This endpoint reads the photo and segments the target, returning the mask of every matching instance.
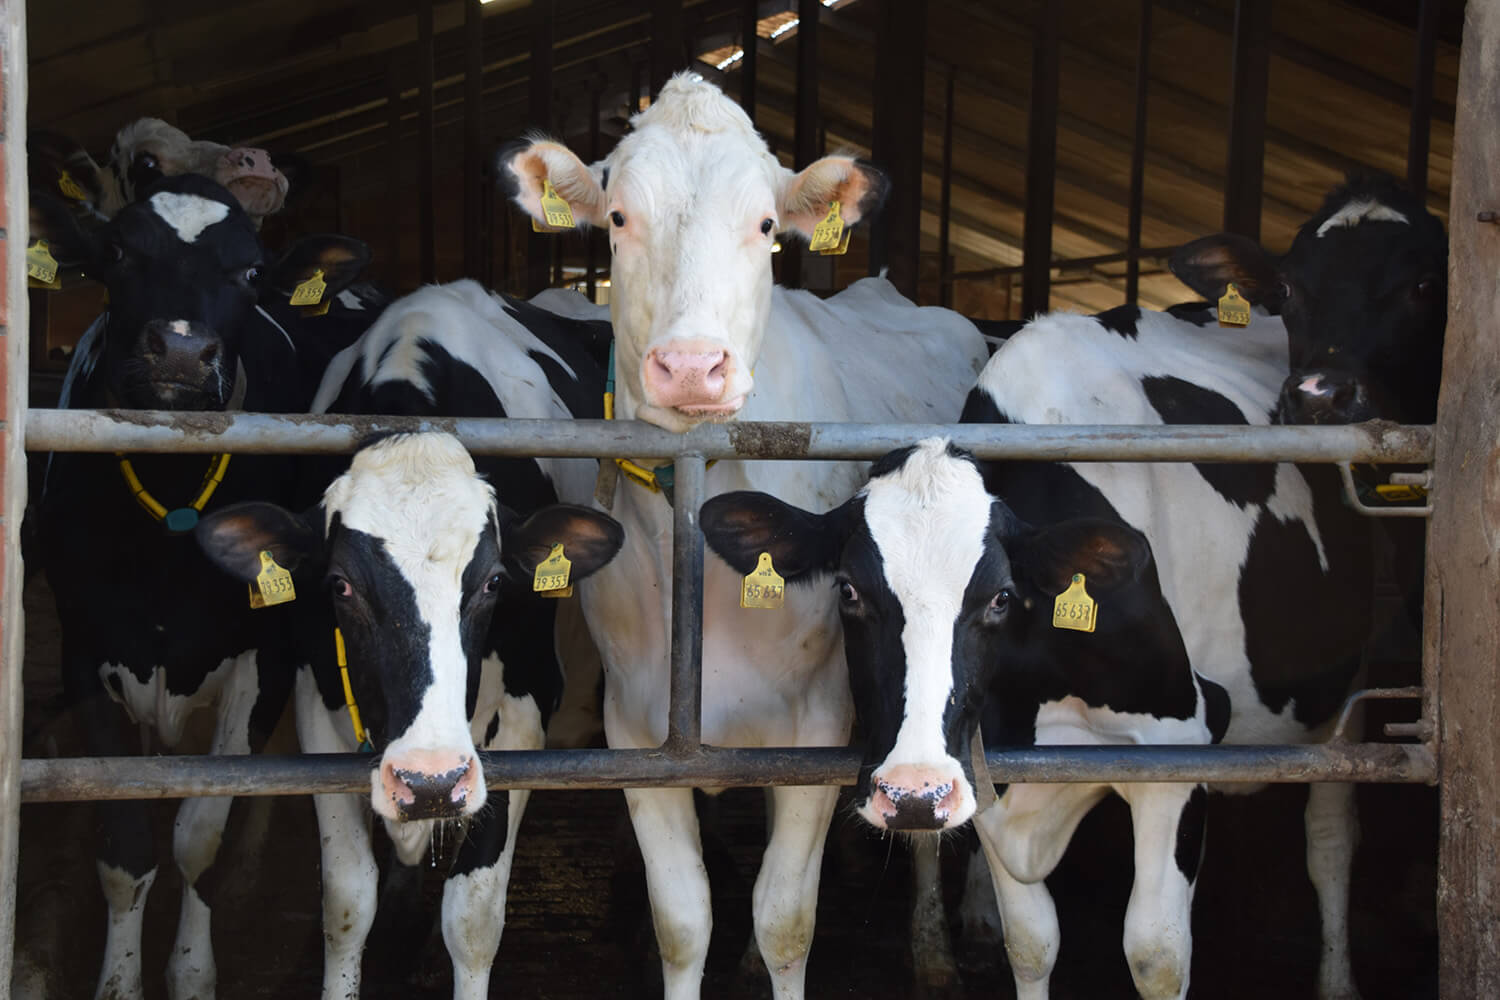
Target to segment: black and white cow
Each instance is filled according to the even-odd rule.
[[[985,812],[970,750],[982,713],[987,741],[1004,745],[1203,744],[1223,735],[1228,703],[1219,685],[1195,677],[1144,535],[1114,520],[1080,516],[1032,528],[987,490],[978,462],[941,439],[930,439],[888,455],[873,466],[870,481],[852,499],[824,515],[803,511],[762,493],[731,493],[707,501],[701,516],[707,543],[737,569],[751,570],[766,551],[789,582],[835,580],[864,756],[853,799],[858,815],[879,829],[914,832],[951,830],[976,817],[998,890],[1026,894],[1027,919],[1006,922],[1006,941],[1021,998],[1045,997],[1047,981],[1028,974],[1057,956],[1057,920],[1042,880],[1056,866],[1083,816],[1113,789],[1131,805],[1135,836],[1135,882],[1125,920],[1124,949],[1143,997],[1181,998],[1186,992],[1190,959],[1190,907],[1203,839],[1205,793],[1200,785],[1139,783],[1009,786]],[[1055,602],[1079,578],[1097,605],[1094,632],[1056,627]]]
[[[361,952],[377,908],[376,873],[367,820],[370,808],[384,822],[402,864],[415,865],[447,821],[466,820],[464,838],[445,886],[441,927],[454,966],[455,998],[485,998],[504,922],[507,886],[526,790],[487,795],[476,749],[539,749],[564,681],[553,645],[558,601],[532,592],[536,565],[561,543],[575,584],[608,562],[623,544],[623,529],[609,516],[557,501],[591,496],[597,467],[593,460],[482,458],[476,463],[448,434],[385,437],[363,448],[302,515],[268,504],[237,505],[204,519],[197,534],[213,561],[240,580],[254,578],[263,549],[294,570],[299,597],[296,699],[299,738],[305,753],[352,752],[360,745],[335,656],[334,626],[347,646],[348,681],[372,754],[370,795],[317,795],[324,892],[324,1000],[359,996]],[[563,419],[601,416],[604,376],[588,355],[580,323],[462,282],[423,289],[393,304],[363,338],[331,363],[315,409],[346,413]]]
[[[132,752],[110,698],[169,747],[176,745],[191,712],[215,704],[214,753],[246,753],[262,743],[279,718],[292,679],[261,668],[255,652],[278,612],[250,610],[245,588],[216,574],[188,535],[197,512],[238,500],[283,496],[293,483],[292,467],[285,459],[237,455],[224,467],[212,456],[82,454],[51,455],[43,492],[35,507],[36,551],[55,597],[62,635],[64,693],[79,713],[91,753],[117,755]],[[298,282],[320,267],[334,292],[354,278],[368,256],[362,243],[342,237],[314,237],[298,245],[285,261],[268,268],[254,228],[236,200],[211,180],[192,175],[168,180],[101,228],[84,230],[64,207],[38,202],[32,230],[84,264],[109,289],[109,309],[94,323],[87,348],[76,353],[66,394],[68,407],[300,412],[311,402],[299,373],[293,335],[267,320],[257,305],[273,286]],[[140,937],[148,889],[156,875],[156,853],[141,803],[105,804],[100,872],[109,908],[108,936],[97,996],[135,998],[142,996]],[[213,862],[231,799],[188,799],[178,812],[173,849],[183,880],[183,910],[167,973],[173,998],[211,997],[215,986],[209,910],[198,880]]]

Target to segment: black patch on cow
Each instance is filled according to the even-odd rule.
[[[854,792],[857,801],[866,801],[871,793],[871,776],[875,767],[886,758],[894,746],[905,711],[904,689],[907,666],[902,638],[905,622],[903,609],[886,582],[883,559],[862,518],[845,547],[842,572],[860,593],[859,609],[855,614],[841,605],[851,690],[857,718],[861,721],[864,753]]]
[[[607,190],[610,174],[610,167],[606,165],[602,170],[600,185],[601,190]]]
[[[1143,390],[1165,424],[1222,424],[1247,425],[1248,421],[1240,409],[1224,395],[1173,376],[1146,376],[1141,379]],[[1221,496],[1243,509],[1249,505],[1266,503],[1274,492],[1277,466],[1269,463],[1194,463],[1194,468]]]
[[[1199,674],[1198,681],[1201,688],[1205,704],[1205,720],[1214,744],[1220,743],[1226,734],[1231,714],[1231,705],[1227,690],[1221,685]]]
[[[1200,784],[1194,788],[1180,815],[1177,829],[1175,858],[1177,866],[1190,884],[1195,883],[1203,853],[1207,813],[1207,792]]]
[[[1217,314],[1213,305],[1205,301],[1193,301],[1169,306],[1164,312],[1176,319],[1200,327],[1204,327],[1217,322]]]
[[[1132,340],[1137,337],[1137,326],[1142,314],[1138,305],[1125,304],[1100,313],[1095,314],[1094,318],[1106,329]]]
[[[508,829],[509,798],[513,793],[508,790],[497,790],[488,796],[485,807],[469,822],[467,835],[450,872],[450,877],[492,867],[499,858],[506,844]]]
[[[484,745],[487,746],[493,741],[498,732],[500,724],[500,713],[496,711],[486,728],[483,740]]]

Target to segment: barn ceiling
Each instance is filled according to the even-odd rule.
[[[29,5],[30,125],[69,133],[102,157],[116,128],[144,114],[167,118],[194,136],[299,152],[336,175],[337,222],[390,252],[395,283],[414,284],[403,264],[405,216],[391,207],[416,174],[392,158],[415,157],[417,63],[415,5],[407,0],[261,0],[223,5],[191,0],[32,1]],[[946,82],[954,77],[951,237],[959,308],[995,317],[1019,310],[1019,278],[1003,271],[1021,264],[1028,102],[1039,5],[1046,0],[927,0],[923,206],[924,298],[935,300]],[[1366,165],[1405,175],[1417,5],[1393,0],[1283,0],[1273,6],[1262,228],[1265,245],[1280,250],[1346,169]],[[1097,310],[1123,302],[1124,263],[1069,267],[1066,260],[1114,254],[1125,250],[1139,4],[1114,0],[1067,0],[1063,25],[1054,233],[1054,307]],[[1221,228],[1234,0],[1156,0],[1153,17],[1142,247],[1166,248]],[[552,129],[586,150],[596,89],[604,148],[624,129],[631,98],[644,85],[652,25],[649,5],[608,0],[563,0],[555,5]],[[821,13],[819,103],[824,147],[870,152],[877,0],[839,0]],[[533,11],[527,0],[496,0],[484,7],[483,135],[489,144],[545,124],[527,119]],[[786,162],[793,147],[797,33],[789,0],[760,3],[763,26],[782,28],[775,38],[759,38],[757,123]],[[441,177],[459,171],[462,154],[464,13],[460,1],[434,4],[436,151]],[[1462,6],[1445,3],[1436,50],[1428,203],[1446,217]],[[740,47],[740,0],[683,2],[684,54],[722,61]],[[1153,257],[1143,264],[1142,303],[1165,306],[1185,293]],[[439,278],[459,277],[459,251],[439,236]],[[701,61],[696,66],[738,97],[738,62],[719,70]],[[492,278],[505,286],[516,258],[508,240]],[[563,248],[568,264],[582,266],[582,240]],[[863,270],[857,252],[841,264],[841,279]],[[456,222],[457,202],[440,213],[439,228]]]

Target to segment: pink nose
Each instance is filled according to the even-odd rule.
[[[960,773],[948,769],[910,765],[898,765],[883,772],[877,772],[871,779],[872,788],[868,812],[878,826],[893,830],[938,830],[948,828],[964,802]]]
[[[728,360],[726,352],[721,349],[697,350],[670,350],[658,349],[650,352],[645,361],[644,382],[648,401],[656,406],[683,409],[712,409],[720,406],[727,382]]]
[[[483,803],[481,769],[472,755],[451,751],[422,749],[406,751],[396,755],[387,754],[380,767],[380,798],[373,804],[377,813],[388,818],[403,820],[455,817],[474,814]]]

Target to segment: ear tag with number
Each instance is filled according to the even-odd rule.
[[[822,221],[816,225],[808,249],[817,252],[836,251],[840,244],[845,228],[841,213],[840,201],[835,200],[830,203],[829,211]]]
[[[303,307],[301,314],[305,317],[315,317],[325,315],[330,311],[332,299],[325,299],[319,305]]]
[[[543,192],[540,200],[542,210],[546,220],[544,225],[532,218],[533,230],[539,232],[561,232],[574,229],[576,225],[569,203],[558,194],[549,179],[543,179]]]
[[[326,290],[326,284],[323,270],[317,268],[311,276],[296,286],[291,295],[289,304],[295,306],[316,306],[321,302]]]
[[[73,180],[67,170],[61,170],[59,174],[57,185],[60,192],[66,197],[76,201],[83,202],[88,200],[88,194],[77,182]]]
[[[850,246],[852,232],[852,228],[845,227],[841,238],[837,246],[831,249],[826,249],[818,251],[820,255],[824,256],[843,255],[847,254]]]
[[[1375,487],[1375,493],[1387,502],[1402,502],[1422,500],[1426,498],[1427,490],[1418,485],[1394,484],[1380,484]]]
[[[1085,590],[1085,575],[1075,573],[1068,588],[1055,599],[1052,625],[1056,628],[1075,630],[1091,633],[1095,630],[1097,614],[1097,603]]]
[[[1234,284],[1228,283],[1224,296],[1218,301],[1218,321],[1221,326],[1248,326],[1251,321],[1250,303],[1242,297]]]
[[[29,246],[26,252],[27,273],[29,277],[48,287],[60,287],[58,280],[58,263],[51,253],[46,240],[39,240]]]
[[[263,608],[294,601],[296,596],[291,573],[276,563],[270,551],[264,550],[259,553],[261,569],[253,583],[249,584],[249,599],[251,608]]]
[[[762,552],[759,556],[757,568],[743,578],[740,602],[742,608],[780,609],[784,604],[785,580],[775,571],[770,552]]]
[[[572,595],[574,589],[570,584],[571,561],[565,557],[563,543],[553,543],[549,556],[537,564],[533,581],[533,591],[545,597],[556,598],[564,598]]]

